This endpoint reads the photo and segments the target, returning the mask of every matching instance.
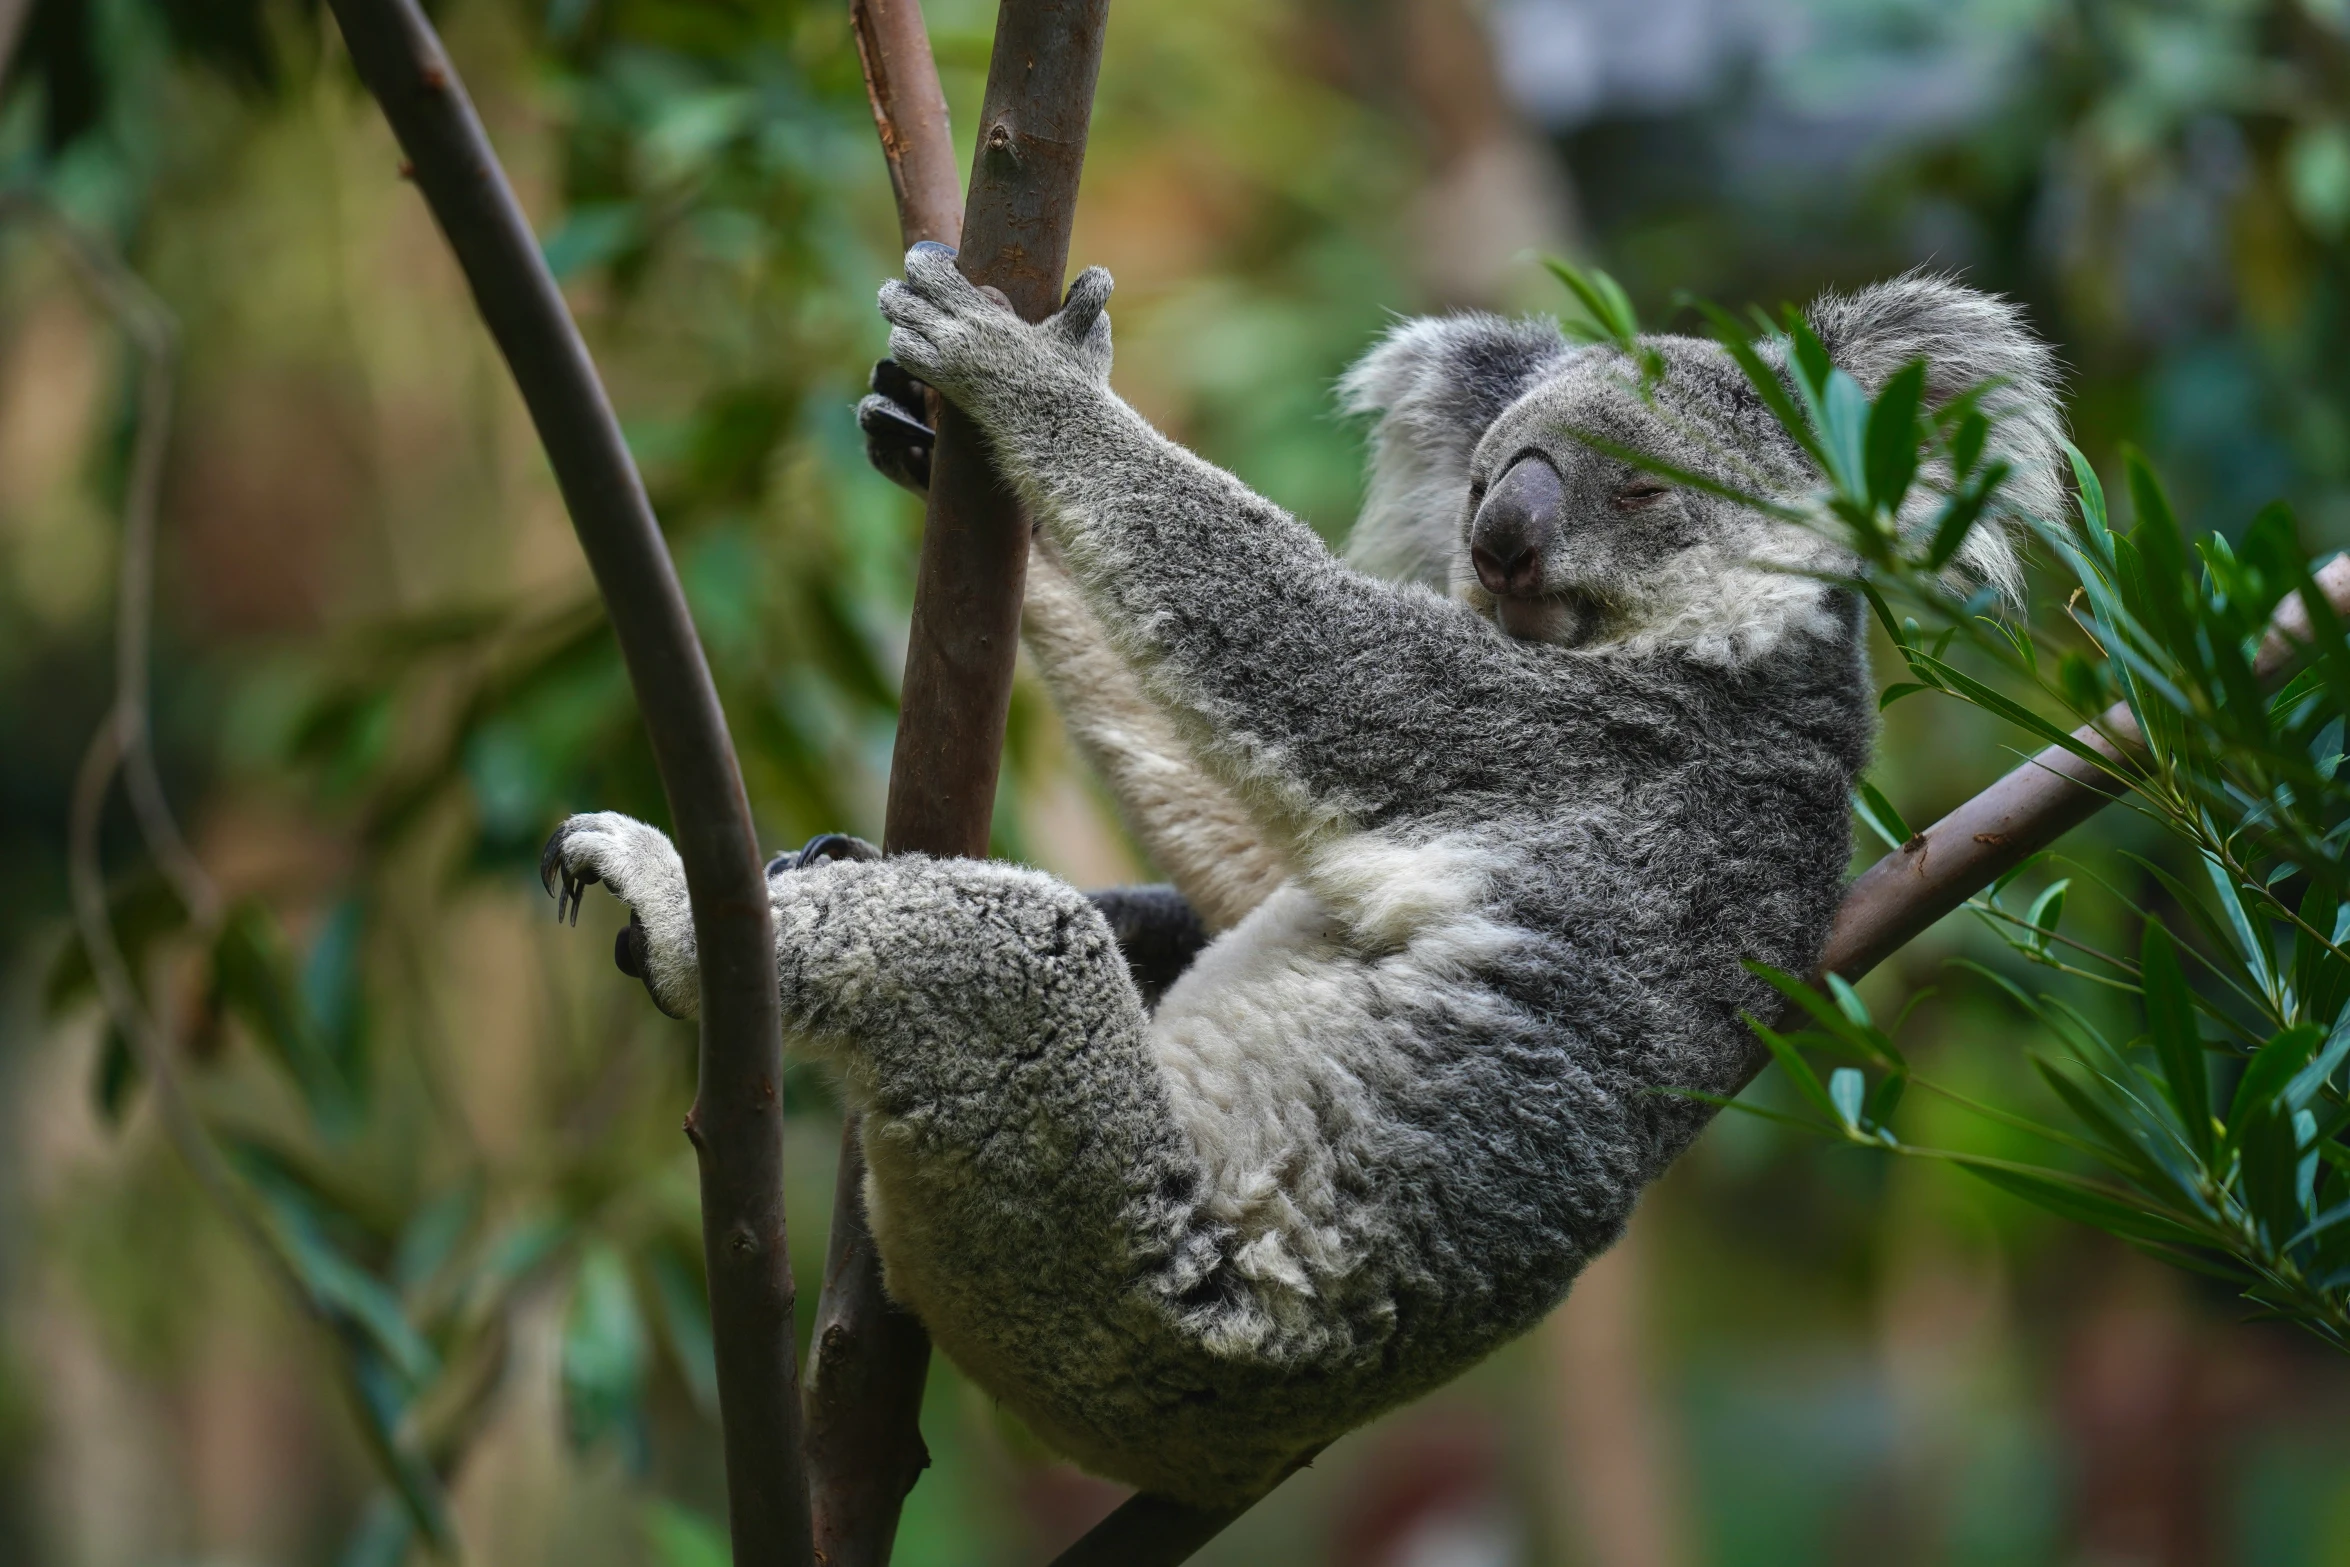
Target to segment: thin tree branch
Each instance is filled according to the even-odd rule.
[[[852,1111],[843,1126],[824,1278],[810,1347],[806,1411],[814,1550],[827,1567],[884,1567],[891,1554],[903,1501],[930,1460],[918,1426],[929,1356],[929,1341],[920,1321],[887,1298],[863,1203],[864,1163],[858,1117]],[[962,228],[962,203],[946,105],[918,0],[851,0],[850,18],[879,139],[889,169],[904,244],[958,239]],[[992,795],[997,761],[992,753],[968,787]],[[929,413],[936,429],[941,406],[933,393]],[[918,625],[928,607],[916,600]]]
[[[956,242],[963,231],[962,187],[955,164],[947,107],[918,0],[850,0],[850,18],[868,95],[893,188],[903,241],[908,248],[921,241]]]
[[[381,106],[525,401],[607,607],[664,785],[689,890],[700,968],[700,1086],[685,1125],[697,1151],[734,1556],[745,1564],[809,1563],[811,1552],[782,1185],[780,1017],[770,910],[761,853],[718,697],[660,530],[597,372],[469,99],[416,0],[331,0],[356,70]]]
[[[977,282],[1001,289],[1024,318],[1039,320],[1058,305],[1099,63],[1108,0],[1002,0],[967,208],[959,202],[946,110],[917,0],[852,0],[851,17],[906,244],[959,235],[962,269]],[[975,858],[986,856],[1018,634],[1030,528],[1009,489],[995,474],[975,429],[959,411],[933,397],[930,409],[938,435],[917,577],[884,837],[886,851]],[[829,1567],[881,1567],[888,1560],[903,1501],[927,1460],[917,1422],[930,1349],[920,1322],[888,1301],[862,1203],[864,1164],[854,1118],[843,1135],[826,1277],[811,1354],[807,1416],[816,1548]]]

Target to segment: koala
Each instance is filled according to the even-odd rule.
[[[891,856],[829,839],[771,866],[778,985],[793,1047],[830,1062],[866,1124],[867,1202],[888,1285],[960,1367],[1060,1451],[1094,1471],[1206,1508],[1244,1504],[1343,1432],[1451,1378],[1546,1315],[1711,1113],[1696,1093],[1733,1092],[1756,1048],[1740,1016],[1770,1003],[1743,959],[1805,973],[1821,953],[1849,854],[1848,795],[1873,736],[1862,614],[1832,539],[1657,480],[1577,438],[1590,432],[1688,470],[1800,500],[1817,482],[1718,344],[1658,335],[1652,385],[1613,347],[1571,344],[1552,323],[1466,315],[1399,325],[1342,382],[1345,405],[1373,419],[1368,497],[1346,553],[1153,429],[1110,389],[1109,275],[1080,275],[1057,315],[1032,325],[965,280],[944,248],[918,246],[880,296],[896,364],[972,416],[1038,528],[1028,641],[1065,712],[1199,923],[1156,1000],[1121,955],[1121,911],[1021,865]],[[1816,304],[1809,318],[1837,360],[1870,386],[1925,353],[1936,399],[1995,376],[1996,442],[2018,472],[2006,505],[2054,512],[2060,438],[2050,357],[2008,305],[1941,280],[1915,276]],[[689,909],[676,852],[651,826],[603,812],[564,822],[543,865],[560,901],[599,879],[633,911],[623,950],[665,1011],[692,1013],[698,989]],[[915,388],[891,375],[860,415],[881,459],[918,483],[927,457]],[[1992,583],[2018,574],[2013,527],[1982,527],[1962,564]]]

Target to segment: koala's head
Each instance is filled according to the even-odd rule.
[[[1615,347],[1570,344],[1552,322],[1465,315],[1403,323],[1350,372],[1341,387],[1350,411],[1376,413],[1368,496],[1346,554],[1363,571],[1449,591],[1520,639],[1638,651],[1677,646],[1710,660],[1733,663],[1765,651],[1791,632],[1848,633],[1817,573],[1850,564],[1831,537],[1656,477],[1593,446],[1585,434],[1752,493],[1795,501],[1820,482],[1719,343],[1670,335],[1647,338],[1664,370],[1643,397],[1638,369]],[[1929,406],[1995,380],[1982,406],[1995,417],[1990,447],[2012,465],[1995,513],[1976,527],[1954,569],[2012,594],[2019,581],[2015,518],[2062,512],[2062,433],[2052,357],[2009,303],[1938,278],[1915,275],[1814,303],[1807,318],[1836,363],[1872,393],[1912,359],[1926,358]],[[1911,503],[1922,526],[1936,503],[1921,488]]]

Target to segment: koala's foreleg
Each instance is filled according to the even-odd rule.
[[[1046,683],[1065,728],[1109,791],[1127,828],[1213,932],[1232,927],[1281,883],[1285,869],[1239,799],[1194,759],[1167,716],[1151,699],[1047,543],[1031,549],[1022,619],[1023,641]],[[916,495],[926,496],[935,441],[925,417],[923,386],[891,359],[874,366],[871,393],[858,404],[857,417],[873,468]]]
[[[1031,552],[1022,632],[1069,734],[1109,790],[1129,831],[1214,932],[1234,926],[1279,885],[1286,873],[1282,861],[1233,790],[1198,763],[1165,711],[1154,702],[1058,561],[1042,547]]]
[[[1091,609],[1194,751],[1234,787],[1284,856],[1325,829],[1413,799],[1422,784],[1398,758],[1444,756],[1462,749],[1458,702],[1433,702],[1433,692],[1475,699],[1483,682],[1506,702],[1510,673],[1496,637],[1430,593],[1377,582],[1343,566],[1311,531],[1224,473],[1165,439],[1109,390],[1108,276],[1095,268],[1078,279],[1061,313],[1033,326],[975,289],[942,248],[917,248],[906,258],[907,280],[883,288],[894,357],[971,413],[1056,547]]]

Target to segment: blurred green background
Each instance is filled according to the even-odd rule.
[[[165,783],[233,918],[191,931],[116,803],[105,837],[119,928],[211,1124],[387,1370],[376,1414],[438,1469],[467,1561],[699,1567],[725,1559],[692,1164],[680,1135],[693,1043],[609,967],[610,899],[559,932],[532,872],[546,830],[573,808],[664,814],[625,683],[527,420],[322,8],[295,0],[1,0],[0,185],[40,195],[148,281],[179,324],[178,410],[161,497],[155,728]],[[2307,0],[1118,0],[1073,256],[1116,271],[1120,390],[1160,424],[1337,538],[1357,495],[1361,434],[1332,413],[1331,381],[1394,314],[1458,306],[1559,309],[1541,251],[1608,267],[1659,322],[1683,292],[1765,305],[1927,264],[2019,298],[2067,363],[2077,439],[2101,467],[2128,441],[2152,455],[2193,527],[2235,529],[2271,497],[2293,500],[2313,548],[2350,541],[2350,5]],[[1453,1388],[1338,1445],[1201,1559],[1387,1566],[2350,1562],[2350,1367],[2208,1287],[1934,1167],[1826,1148],[1737,1116],[1709,1132],[1552,1321]],[[191,1187],[91,998],[65,914],[65,802],[110,690],[113,587],[139,361],[47,228],[17,211],[0,228],[0,1563],[392,1563],[419,1552],[334,1374],[340,1351],[302,1322]],[[894,265],[895,227],[841,0],[445,0],[436,14],[595,348],[677,553],[770,843],[878,828],[918,513],[864,466],[849,410],[883,338],[870,296]],[[1057,1464],[941,1365],[898,1559],[911,1565],[1040,1562],[1119,1495]],[[2017,1014],[1941,962],[1959,951],[2012,970],[2006,949],[1953,920],[1870,983],[1882,1016],[1934,985],[1903,1039],[1941,1081],[2008,1103],[2037,1102]],[[1148,875],[1024,678],[997,816],[998,849],[1095,886]],[[2012,764],[2014,740],[1954,704],[1920,697],[1888,712],[1875,778],[1913,822],[1932,818]],[[805,1310],[815,1298],[838,1120],[820,1079],[793,1077],[790,1202]],[[966,151],[993,19],[982,0],[932,0],[929,19]],[[1983,1123],[1921,1104],[1919,1140],[1987,1147]],[[2144,835],[2115,820],[2076,846],[2093,869]]]

